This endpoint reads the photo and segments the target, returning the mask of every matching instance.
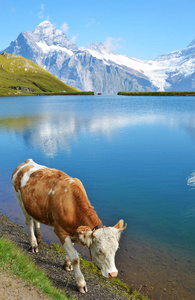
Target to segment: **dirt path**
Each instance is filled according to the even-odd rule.
[[[41,300],[45,300],[50,299],[44,295],[37,290],[34,286],[26,283],[21,279],[16,278],[16,276],[6,273],[0,273],[0,300],[12,300],[10,299],[19,300],[33,300],[37,299]]]
[[[109,300],[126,299],[130,299],[130,297],[127,293],[122,295],[121,294],[119,289],[113,288],[110,280],[110,283],[102,277],[91,275],[84,267],[82,270],[86,280],[89,292],[85,295],[78,293],[73,272],[66,272],[63,268],[64,261],[62,256],[58,254],[58,252],[45,243],[41,244],[38,254],[33,254],[28,251],[29,245],[28,237],[21,226],[9,221],[9,219],[0,213],[0,237],[3,236],[15,242],[15,244],[22,248],[35,262],[40,267],[45,271],[47,275],[54,284],[57,287],[65,291],[66,295],[74,297],[76,299],[86,299],[84,300],[93,299],[100,300],[104,299]],[[9,299],[19,300],[28,299],[28,300],[35,299],[48,299],[47,297],[37,292],[35,287],[27,284],[21,280],[14,277],[6,273],[0,273],[0,300]]]

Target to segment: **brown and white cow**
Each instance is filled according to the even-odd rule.
[[[63,172],[55,169],[51,169],[41,165],[36,164],[33,160],[29,159],[24,163],[20,164],[15,170],[12,175],[12,182],[15,195],[24,214],[29,231],[32,252],[38,252],[38,245],[41,241],[40,227],[40,223],[46,224],[54,227],[54,231],[58,237],[66,251],[65,265],[65,269],[69,271],[74,269],[77,286],[81,293],[87,292],[87,288],[85,280],[79,266],[79,257],[77,252],[73,246],[74,242],[87,246],[89,249],[94,262],[101,271],[103,276],[108,277],[116,277],[118,273],[115,264],[115,254],[118,248],[120,235],[122,231],[126,228],[126,224],[123,228],[123,220],[121,220],[113,227],[104,227],[102,223],[88,200],[87,195],[81,181],[76,178],[72,178]]]

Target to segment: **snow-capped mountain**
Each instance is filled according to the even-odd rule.
[[[105,94],[115,94],[121,90],[137,91],[164,90],[195,90],[195,40],[192,41],[189,46],[179,51],[175,51],[168,54],[160,56],[153,60],[146,61],[117,54],[111,51],[101,43],[95,43],[85,48],[78,47],[67,39],[66,35],[60,30],[55,28],[49,21],[44,21],[35,28],[34,31],[23,32],[19,34],[18,38],[10,44],[7,48],[3,49],[0,53],[5,52],[12,53],[21,55],[33,61],[53,74],[68,84],[76,87],[82,90],[92,90],[96,92],[101,92]]]

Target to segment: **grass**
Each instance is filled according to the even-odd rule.
[[[53,92],[49,93],[49,92],[44,93],[45,96],[46,95],[68,95],[66,96],[71,95],[94,95],[94,92],[92,91],[79,91],[81,92],[77,91],[79,92]],[[43,95],[43,94],[39,94],[42,95]]]
[[[37,65],[31,61],[21,56],[7,53],[0,54],[0,96],[6,96],[29,95],[55,95],[53,94],[62,95],[93,94],[93,92],[84,92],[74,87],[70,86],[66,84],[56,77],[44,69]]]
[[[21,278],[27,282],[35,286],[41,291],[53,299],[61,300],[70,299],[66,297],[62,291],[54,287],[50,280],[47,277],[43,271],[37,267],[33,261],[17,247],[10,241],[2,237],[0,240],[0,272],[4,271],[8,271],[17,276]]]
[[[22,279],[26,282],[35,286],[41,291],[53,299],[60,300],[70,299],[72,298],[67,298],[61,290],[54,287],[52,283],[41,269],[37,267],[35,263],[18,247],[12,242],[2,237],[0,240],[0,272],[8,271]],[[82,268],[83,273],[88,275],[92,280],[97,281],[97,276],[99,277],[98,284],[100,284],[103,289],[108,287],[111,288],[114,293],[124,295],[124,298],[126,298],[128,293],[128,299],[137,300],[148,300],[148,298],[144,296],[137,291],[133,290],[129,285],[122,282],[118,278],[109,279],[103,278],[100,271],[96,268],[92,262],[85,260],[80,257],[80,261]],[[58,257],[64,256],[64,249],[57,244],[53,243],[50,246],[50,251],[55,255],[60,256]]]
[[[118,95],[135,96],[195,96],[195,91],[169,91],[157,92],[153,91],[147,92],[141,92],[125,91],[122,91],[118,92]]]

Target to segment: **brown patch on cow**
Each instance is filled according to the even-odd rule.
[[[14,171],[11,178],[13,178],[14,174],[24,165],[30,161],[30,159],[28,159],[24,162],[26,163],[21,163]]]
[[[21,180],[25,173],[29,171],[29,170],[35,166],[32,165],[26,165],[28,166],[24,166],[18,173],[15,179],[14,183],[14,187],[16,191],[21,190]],[[23,165],[25,165],[24,163]],[[20,166],[21,168],[21,165]]]
[[[32,160],[28,159],[25,161],[25,165],[26,164]]]
[[[77,258],[73,260],[72,264],[75,266],[79,265],[79,259]]]
[[[52,226],[54,226],[54,219],[58,220],[58,217],[62,214],[61,209],[63,208],[63,204],[69,195],[70,194],[64,191],[65,187],[68,187],[68,183],[62,179],[69,178],[69,176],[62,172],[54,169],[45,168],[34,171],[30,176],[29,179],[26,183],[26,185],[21,188],[23,202],[26,210],[34,219],[42,223]],[[71,206],[67,209],[71,210]],[[66,233],[65,239],[68,234]]]
[[[85,238],[86,238],[88,231],[92,229],[91,228],[87,226],[80,226],[77,228],[77,232],[79,235],[83,235],[84,237]]]
[[[11,178],[13,178],[13,177],[17,171],[21,168],[21,166],[25,165],[25,163],[23,163],[19,165],[14,171]]]

